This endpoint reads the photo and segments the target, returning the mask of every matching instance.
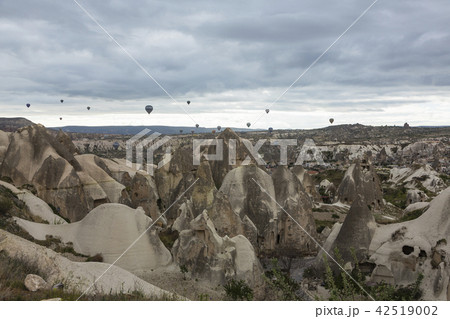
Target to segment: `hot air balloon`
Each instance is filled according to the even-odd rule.
[[[188,99],[187,104],[189,105],[191,103]]]
[[[217,126],[217,130],[220,131],[221,130],[221,126]]]
[[[31,106],[28,102],[28,104],[26,104],[27,108],[29,108]]]
[[[270,134],[273,132],[273,128],[271,127],[269,127],[268,130]]]
[[[246,125],[248,126],[246,127],[248,127],[252,126],[251,125],[250,121],[249,123],[248,121]]]
[[[180,134],[183,133],[183,130],[181,129],[179,130]]]
[[[153,106],[149,105],[148,104],[145,108],[146,111],[149,115],[153,110]]]
[[[88,112],[91,108],[89,105],[87,108]]]
[[[216,130],[212,130],[212,133],[215,134],[216,132]]]
[[[196,126],[197,129],[199,126],[199,124],[194,125]]]
[[[268,108],[264,111],[267,113],[269,113],[270,110]]]
[[[60,121],[61,120],[64,118],[60,117]]]
[[[116,151],[119,147],[121,145],[116,141],[115,143],[114,141],[113,147]]]
[[[329,121],[332,125],[334,121],[334,119],[332,118],[330,118]]]
[[[59,101],[62,103],[65,101],[62,99]]]
[[[195,131],[193,130],[191,130],[191,132],[193,135]]]

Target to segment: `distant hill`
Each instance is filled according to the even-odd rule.
[[[158,132],[162,134],[171,135],[176,134],[180,134],[180,130],[183,130],[182,134],[190,134],[193,129],[197,133],[209,133],[216,128],[209,128],[201,127],[197,128],[193,127],[183,127],[161,126],[66,126],[64,127],[59,127],[49,128],[57,130],[61,129],[65,132],[76,133],[106,134],[134,135],[140,132],[145,129],[149,129],[154,132]],[[248,129],[234,128],[232,130],[239,131],[252,131]]]
[[[22,127],[28,126],[34,124],[34,123],[25,118],[19,117],[17,118],[0,118],[0,130],[7,132],[13,132]]]

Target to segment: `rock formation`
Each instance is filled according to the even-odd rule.
[[[0,229],[0,252],[5,253],[12,258],[20,258],[35,265],[43,273],[49,274],[44,278],[48,284],[58,283],[63,279],[66,290],[82,293],[91,288],[87,293],[89,295],[100,293],[109,294],[130,293],[137,290],[143,294],[146,298],[166,298],[171,296],[171,293],[148,283],[127,271],[116,266],[112,266],[105,263],[92,262],[86,263],[72,262],[59,254],[47,248],[38,245]],[[99,279],[98,281],[94,283],[95,279]]]
[[[431,201],[430,205],[426,212],[416,219],[401,223],[380,226],[376,230],[369,249],[370,259],[376,266],[372,274],[372,280],[377,282],[383,280],[398,285],[405,285],[413,283],[416,279],[419,273],[423,273],[424,277],[421,287],[424,293],[424,300],[448,300],[447,292],[449,285],[450,272],[448,267],[450,250],[448,243],[450,232],[450,186]]]
[[[297,177],[285,166],[278,166],[272,175],[274,184],[277,203],[282,206],[284,210],[280,211],[276,220],[276,232],[273,234],[274,238],[274,247],[277,254],[285,256],[298,256],[315,252],[316,245],[310,236],[317,237],[315,222],[312,212],[312,205],[311,200]]]
[[[365,202],[373,209],[379,210],[384,206],[383,201],[383,197],[379,179],[373,167],[368,160],[356,160],[347,170],[343,179],[337,190],[336,201],[348,204],[352,204],[356,199],[358,195],[363,196]]]
[[[73,243],[74,250],[79,253],[90,256],[101,254],[105,263],[112,263],[132,244],[134,245],[117,261],[116,265],[129,271],[136,273],[165,266],[171,263],[172,258],[170,253],[157,236],[158,229],[154,226],[143,235],[137,242],[133,243],[153,222],[144,212],[141,208],[136,210],[120,204],[104,204],[94,209],[79,222],[62,225],[53,225],[39,224],[16,218],[18,224],[37,240],[45,240],[47,235],[59,238],[64,243]]]
[[[353,202],[342,226],[331,249],[337,248],[345,263],[346,262],[353,261],[353,258],[351,250],[353,249],[359,261],[361,260],[366,256],[376,228],[376,223],[372,213],[369,209],[367,203],[362,196],[358,196]]]
[[[262,268],[249,241],[244,236],[240,235],[230,238],[227,236],[222,237],[217,234],[215,227],[208,215],[204,212],[191,221],[189,229],[183,230],[175,243],[172,251],[175,260],[180,266],[184,266],[195,277],[205,278],[216,284],[225,284],[227,280],[232,278],[240,280],[245,280],[249,285],[254,286],[260,283],[262,279]]]
[[[312,178],[301,165],[297,165],[292,168],[292,172],[298,179],[303,186],[306,192],[311,196],[313,200],[317,202],[322,202],[321,197],[317,190],[314,182]]]

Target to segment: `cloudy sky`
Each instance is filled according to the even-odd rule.
[[[249,0],[245,1],[179,0],[76,0],[169,93],[170,97],[72,0],[0,0],[0,116],[12,117],[21,116],[48,126],[73,125],[158,125],[244,126],[249,121],[255,128],[310,128],[327,126],[329,117],[335,118],[334,124],[359,123],[370,125],[402,125],[406,121],[413,125],[448,125],[450,117],[450,7],[447,0],[379,0],[289,91],[281,95],[375,0]],[[149,117],[144,110],[146,103],[155,106]],[[265,114],[264,109],[272,104],[270,114]]]

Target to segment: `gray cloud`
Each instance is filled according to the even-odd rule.
[[[215,105],[229,100],[249,110],[263,109],[288,87],[369,5],[372,1],[343,0],[269,1],[209,1],[203,0],[181,1],[91,1],[79,0],[81,4],[174,96],[181,100],[188,99],[202,101],[194,112],[217,112]],[[273,107],[283,111],[295,110],[298,105],[308,104],[308,109],[346,110],[350,106],[357,110],[380,111],[404,103],[396,99],[407,90],[431,96],[450,86],[450,31],[447,26],[450,9],[446,1],[386,1],[380,0],[323,58],[305,77]],[[71,1],[3,0],[0,5],[0,90],[3,99],[0,106],[21,105],[33,99],[32,103],[42,105],[43,109],[61,96],[84,103],[115,101],[118,109],[127,101],[135,100],[156,101],[168,106],[172,101]],[[414,94],[416,99],[407,103],[419,104],[429,99]],[[160,112],[180,112],[178,108],[168,107]],[[361,103],[357,100],[371,97],[374,101]]]

